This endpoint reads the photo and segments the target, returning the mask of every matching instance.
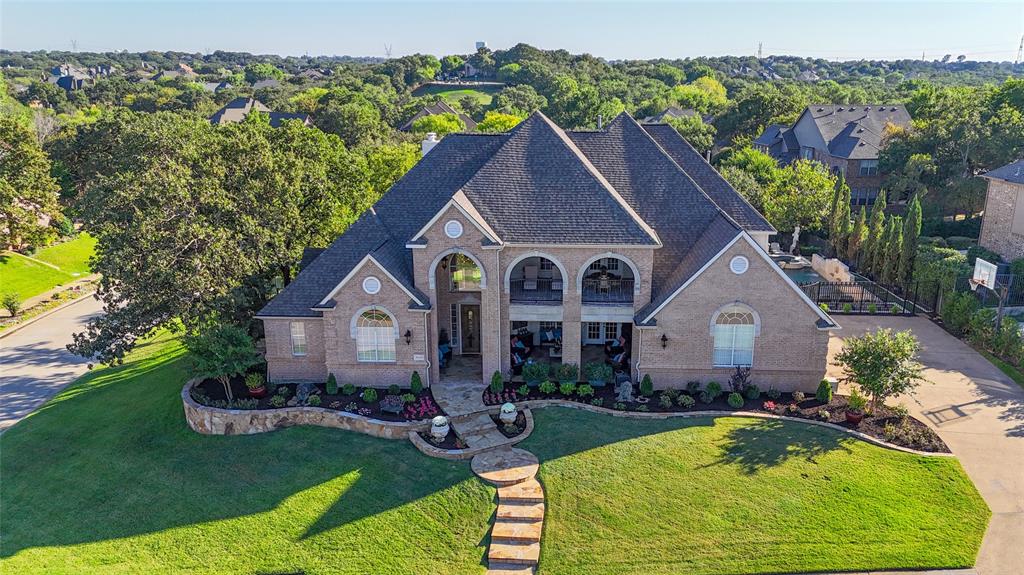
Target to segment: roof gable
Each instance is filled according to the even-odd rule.
[[[1018,184],[1024,184],[1024,158],[1001,167],[989,171],[981,175],[981,177],[991,179],[996,179]]]

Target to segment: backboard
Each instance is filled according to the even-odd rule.
[[[996,286],[997,266],[981,258],[976,258],[974,273],[971,282],[973,286],[984,286],[989,289],[994,290]]]

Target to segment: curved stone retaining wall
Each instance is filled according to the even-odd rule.
[[[416,448],[428,456],[451,460],[462,460],[471,458],[480,453],[494,449],[500,446],[492,446],[483,448],[445,449],[435,446],[424,439],[416,432],[409,432],[409,438]],[[515,437],[507,438],[507,442],[499,447],[507,447],[517,444],[530,436],[534,429],[534,419],[529,408],[522,409],[526,419],[524,431]]]
[[[260,433],[298,425],[313,425],[347,430],[387,439],[407,439],[409,432],[426,431],[430,425],[430,421],[400,422],[382,421],[347,412],[317,407],[300,406],[261,410],[246,410],[220,409],[199,404],[191,397],[190,390],[198,380],[191,380],[183,388],[181,394],[186,419],[189,427],[198,433],[212,435],[231,435]]]
[[[652,412],[621,411],[587,404],[559,399],[542,399],[517,402],[518,406],[536,409],[551,406],[555,406],[578,409],[618,417],[640,419],[666,419],[680,417],[744,417],[782,420],[824,427],[845,433],[862,440],[885,448],[917,455],[941,457],[956,457],[951,453],[925,452],[896,445],[866,434],[827,422],[756,412],[739,411],[735,412],[712,410],[685,412],[668,412],[664,413]]]

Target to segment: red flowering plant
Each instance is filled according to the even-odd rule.
[[[414,402],[407,405],[403,414],[408,419],[420,419],[431,418],[439,414],[439,409],[429,396],[422,396],[418,402]]]
[[[773,401],[769,400],[764,402],[763,406],[763,410],[775,412],[777,406],[775,402]]]

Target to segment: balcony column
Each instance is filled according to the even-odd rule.
[[[564,286],[563,293],[562,348],[562,364],[575,363],[582,371],[581,358],[581,332],[582,328],[581,297],[570,280],[563,278]]]

